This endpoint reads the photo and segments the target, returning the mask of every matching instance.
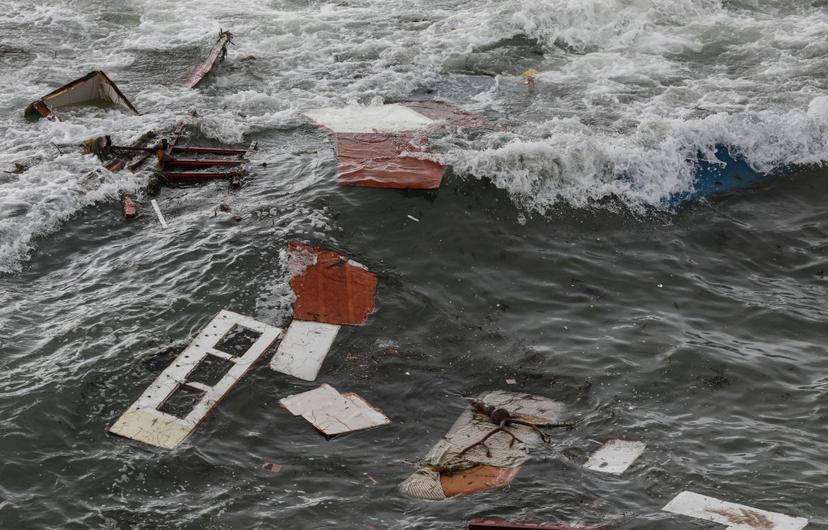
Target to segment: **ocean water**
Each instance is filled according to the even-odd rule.
[[[529,0],[143,2],[0,0],[0,487],[0,528],[291,528],[460,529],[474,516],[609,523],[615,528],[710,528],[659,510],[684,489],[810,519],[812,528],[828,528],[828,282],[828,4],[821,0]],[[257,365],[180,448],[161,451],[106,434],[107,429],[210,318],[225,308],[280,326],[291,320],[285,243],[292,238],[337,250],[380,274],[376,311],[365,326],[343,329],[316,382],[359,393],[393,419],[389,426],[328,441],[278,407],[278,398],[315,387]],[[396,488],[463,410],[465,397],[489,389],[520,390],[562,400],[579,426],[539,451],[507,489],[436,503],[404,499]],[[498,125],[490,132],[447,130],[432,140],[433,158],[452,167],[438,193],[421,193],[336,187],[333,145],[302,113],[323,106],[370,105],[407,99],[445,99]],[[100,163],[62,146],[105,133],[126,144],[148,129],[168,129],[185,119],[199,142],[245,146],[257,140],[256,169],[237,192],[220,183],[165,189],[158,200],[170,226],[162,231],[144,198],[137,220],[122,220],[117,190],[141,191],[147,174],[114,173],[90,187],[81,179]],[[25,122],[22,111],[30,101],[93,69],[104,69],[143,114],[137,117],[106,108],[73,111],[65,122]],[[665,210],[665,198],[693,190],[692,157],[712,157],[717,144],[724,144],[758,170],[783,173],[768,185]],[[609,438],[641,439],[649,446],[635,466],[618,478],[582,469],[587,455]],[[223,27],[236,35],[227,60],[195,91],[180,86]],[[532,87],[517,75],[529,67],[540,71]],[[278,474],[261,469],[267,461],[283,465]]]

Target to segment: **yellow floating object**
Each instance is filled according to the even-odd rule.
[[[533,68],[529,68],[520,74],[520,78],[521,77],[528,79],[531,79],[535,77],[539,72],[535,69]]]

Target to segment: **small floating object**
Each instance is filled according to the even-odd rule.
[[[222,310],[212,321],[207,324],[192,342],[158,377],[132,406],[108,429],[111,433],[148,444],[168,449],[175,448],[191,434],[217,404],[282,334],[282,330],[230,311]],[[223,344],[241,335],[246,341],[241,348],[231,348]],[[221,348],[240,351],[228,352]]]
[[[734,503],[727,502],[688,491],[684,491],[678,495],[663,508],[664,511],[722,524],[733,530],[800,530],[806,527],[809,522],[806,518],[788,516],[778,513],[761,510]]]
[[[290,396],[279,401],[280,405],[296,416],[302,416],[324,435],[331,436],[372,428],[390,423],[389,419],[378,409],[372,406],[359,396],[353,393],[340,394],[335,388],[323,383],[320,387],[310,391]]]
[[[49,117],[60,120],[54,109],[70,106],[81,105],[113,105],[118,106],[128,112],[138,115],[139,113],[134,106],[103,71],[94,71],[81,78],[71,82],[39,99],[28,106],[24,113],[27,119],[36,120]]]
[[[162,228],[166,229],[168,226],[157,202],[155,199],[151,199],[151,204],[153,208],[162,227]]]
[[[504,410],[510,417],[535,424],[553,424],[560,418],[563,411],[563,404],[544,397],[505,391],[482,392],[473,402],[479,407],[471,406],[464,411],[447,433],[429,452],[415,472],[399,486],[402,493],[413,498],[439,500],[455,496],[469,494],[506,486],[512,482],[522,466],[529,458],[528,449],[541,446],[544,442],[539,430],[523,425],[510,425],[507,430],[491,434],[497,426],[491,418],[477,409]]]
[[[232,43],[232,39],[233,35],[228,31],[220,30],[219,35],[205,62],[200,65],[191,75],[185,83],[186,88],[194,88],[206,78],[217,62],[222,62],[226,57],[228,45]]]
[[[646,444],[636,441],[625,441],[616,439],[607,442],[589,458],[584,467],[591,470],[606,473],[620,475],[630,467],[645,450]]]
[[[587,526],[564,523],[548,523],[526,522],[509,521],[501,519],[484,519],[479,518],[469,521],[468,530],[547,530],[603,530],[605,527]]]
[[[137,205],[135,201],[135,196],[133,193],[125,192],[120,192],[121,205],[122,211],[124,218],[129,219],[135,218],[138,214],[138,210]]]

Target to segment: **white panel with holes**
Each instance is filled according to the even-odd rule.
[[[282,334],[282,330],[229,311],[222,310],[157,378],[128,410],[118,419],[108,432],[167,449],[175,447],[187,438],[215,405],[245,374],[252,366]],[[239,350],[230,352],[215,349],[222,343],[232,344],[227,335],[236,329],[240,330],[238,342],[247,342],[236,346],[223,348]],[[249,336],[251,332],[259,335],[255,339]]]

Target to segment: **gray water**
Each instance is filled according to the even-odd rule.
[[[0,528],[462,528],[471,516],[612,523],[614,528],[711,528],[659,510],[684,489],[812,520],[809,528],[828,528],[828,391],[826,263],[828,204],[828,8],[821,2],[620,1],[254,2],[0,2],[0,467]],[[293,238],[345,253],[380,274],[376,311],[365,326],[343,329],[315,384],[274,373],[261,361],[178,450],[162,451],[105,434],[107,429],[211,317],[223,307],[280,326],[290,321],[285,246]],[[539,451],[507,489],[436,503],[404,499],[396,488],[461,413],[465,396],[489,389],[520,390],[562,400],[579,426]],[[432,141],[435,158],[453,167],[437,194],[336,187],[333,145],[301,113],[321,106],[388,102],[410,98],[449,100],[502,126],[484,134],[449,131]],[[111,174],[92,191],[79,184],[97,160],[51,146],[109,132],[124,144],[148,128],[170,128],[182,118],[192,124],[193,142],[244,146],[259,141],[255,172],[238,192],[221,183],[164,190],[158,201],[171,227],[162,231],[145,201],[138,220],[124,222],[116,199],[118,189],[140,190],[147,175]],[[277,405],[278,399],[321,383],[361,394],[393,419],[388,426],[327,441]],[[689,154],[711,154],[716,143],[726,143],[758,169],[799,166],[766,186],[668,211],[658,208],[668,194],[692,189]],[[21,116],[26,103],[97,67],[106,71],[144,114],[136,118],[108,108],[79,111],[63,122],[26,123]],[[581,469],[586,456],[609,438],[641,439],[649,445],[639,461],[620,478]],[[179,85],[222,27],[235,32],[237,46],[204,86],[190,92]],[[541,71],[532,90],[515,76],[530,66]],[[261,469],[267,461],[283,465],[278,474]]]

